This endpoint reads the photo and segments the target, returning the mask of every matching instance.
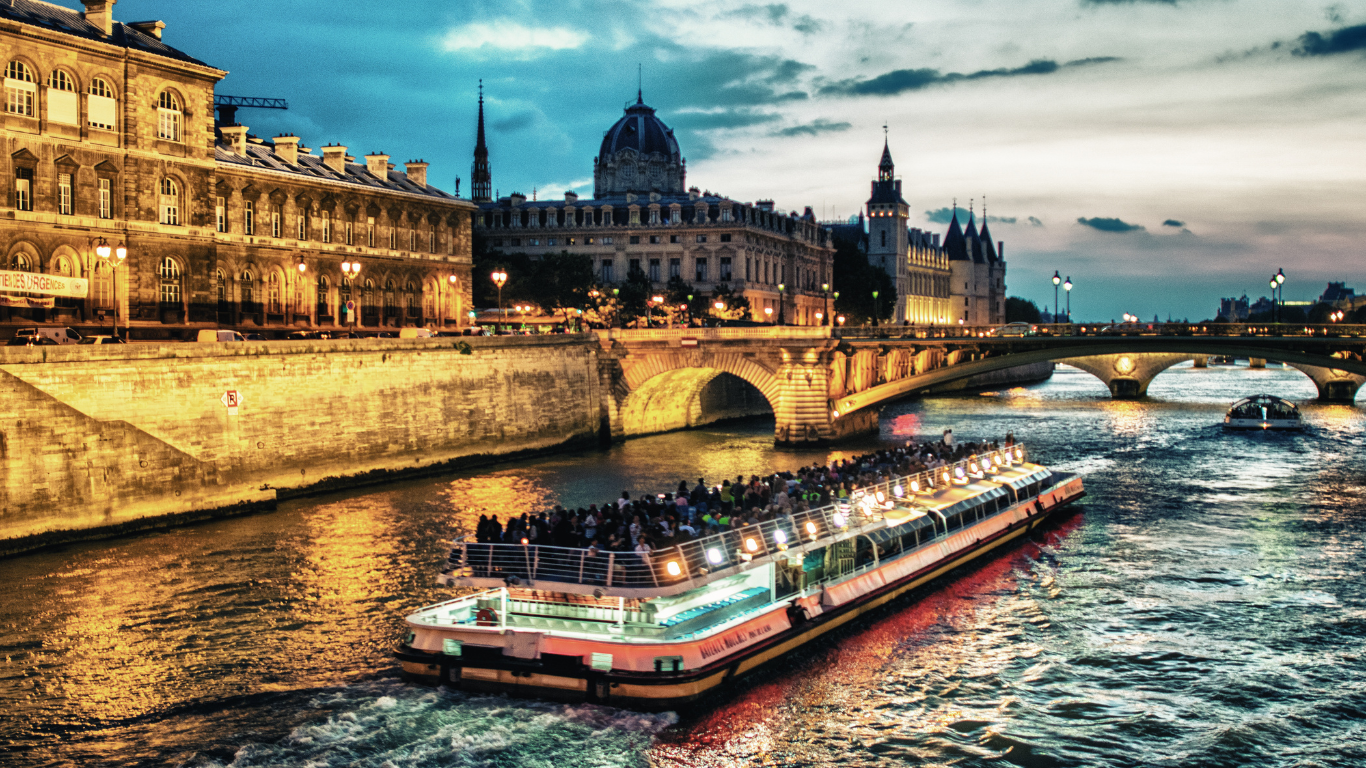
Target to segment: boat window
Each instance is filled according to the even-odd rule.
[[[678,672],[683,670],[683,658],[680,656],[667,656],[663,657],[654,657],[654,668],[656,672]]]
[[[602,671],[611,671],[613,663],[613,655],[605,653],[592,653],[590,659],[590,665],[592,669]]]
[[[462,656],[463,642],[455,639],[443,639],[443,654],[449,656]]]

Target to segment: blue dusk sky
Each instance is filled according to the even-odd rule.
[[[433,184],[467,194],[479,78],[485,83],[487,124],[495,189],[558,197],[568,190],[591,195],[591,164],[604,132],[635,97],[640,64],[645,99],[676,132],[688,164],[688,183],[743,201],[771,198],[785,211],[811,206],[822,219],[847,218],[865,202],[882,148],[884,122],[914,226],[943,232],[947,208],[988,205],[993,234],[1006,243],[1008,292],[1051,305],[1053,270],[1074,280],[1073,313],[1083,319],[1110,319],[1123,314],[1200,319],[1213,315],[1219,296],[1264,294],[1268,277],[1284,267],[1287,300],[1311,300],[1333,279],[1366,291],[1366,11],[1360,3],[1265,0],[957,0],[886,2],[713,3],[679,0],[454,1],[275,0],[271,3],[122,0],[115,9],[118,20],[163,19],[166,42],[231,73],[218,93],[286,98],[290,111],[243,110],[238,118],[262,138],[293,131],[312,147],[339,141],[358,155],[381,150],[397,161],[425,158]]]

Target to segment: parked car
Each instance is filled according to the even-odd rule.
[[[41,327],[22,328],[16,332],[15,338],[28,337],[42,337],[51,339],[54,343],[59,345],[80,343],[82,336],[71,328]]]
[[[429,329],[425,328],[418,328],[413,327],[409,328],[402,328],[399,334],[399,338],[429,338],[433,336],[433,332]]]
[[[999,337],[1017,337],[1037,335],[1037,327],[1025,322],[1012,322],[995,329],[995,335]]]
[[[46,336],[17,336],[7,342],[6,346],[14,347],[35,346],[55,346],[59,343]]]
[[[267,340],[266,336],[260,333],[247,333],[244,338],[248,341],[262,341]]]
[[[125,340],[119,337],[113,336],[92,335],[83,337],[77,344],[84,345],[115,344],[126,344]]]
[[[205,329],[199,331],[197,337],[197,342],[239,342],[244,341],[244,337],[240,333],[230,330],[219,330]]]

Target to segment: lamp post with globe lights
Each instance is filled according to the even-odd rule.
[[[127,257],[127,249],[123,246],[110,246],[104,238],[100,237],[94,241],[96,256],[111,267],[111,287],[114,309],[114,320],[113,324],[114,336],[118,338],[118,319],[119,315],[117,293],[117,270]],[[128,319],[125,314],[125,339],[129,336],[127,327]]]
[[[341,265],[341,269],[343,273],[343,279],[348,285],[353,281],[357,279],[361,269],[361,264],[358,262],[350,262],[344,261]],[[354,299],[347,302],[352,305],[345,308],[352,323],[354,333],[358,324],[358,307],[354,306]]]
[[[777,287],[779,296],[778,321],[778,325],[785,325],[784,316],[785,301],[784,299],[786,286],[785,283],[779,283]]]
[[[491,273],[491,278],[498,290],[498,303],[500,319],[500,333],[502,329],[501,327],[505,322],[505,314],[501,297],[501,291],[508,278],[507,273],[502,270],[498,270]]]
[[[873,303],[872,322],[873,327],[878,327],[879,323],[878,317],[879,313],[879,305],[878,303],[879,291],[874,289],[872,292]]]
[[[1067,296],[1066,315],[1067,322],[1071,324],[1070,305],[1070,293],[1073,287],[1073,285],[1069,275],[1064,282],[1063,285],[1064,290]]]
[[[1052,319],[1052,322],[1057,323],[1057,316],[1059,308],[1058,293],[1058,287],[1062,280],[1057,270],[1052,278],[1052,282],[1055,288],[1055,308]]]

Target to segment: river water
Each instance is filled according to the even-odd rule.
[[[630,441],[612,448],[280,505],[276,512],[52,550],[0,563],[0,764],[8,766],[649,766],[1366,766],[1366,508],[1361,461],[1366,419],[1358,407],[1315,405],[1313,384],[1295,370],[1182,367],[1157,377],[1145,402],[1112,402],[1098,380],[1070,368],[1031,388],[908,401],[884,409],[880,434],[846,450],[936,435],[949,426],[960,439],[1001,438],[1009,429],[1051,467],[1084,472],[1089,498],[1030,540],[953,574],[688,714],[645,715],[606,707],[553,705],[412,686],[399,681],[390,655],[406,611],[444,598],[432,580],[451,537],[482,513],[614,500],[621,490],[669,490],[681,479],[719,478],[798,466],[829,454],[774,452],[771,421],[757,420]],[[1300,401],[1308,428],[1300,434],[1226,434],[1218,424],[1230,401],[1261,391]]]

